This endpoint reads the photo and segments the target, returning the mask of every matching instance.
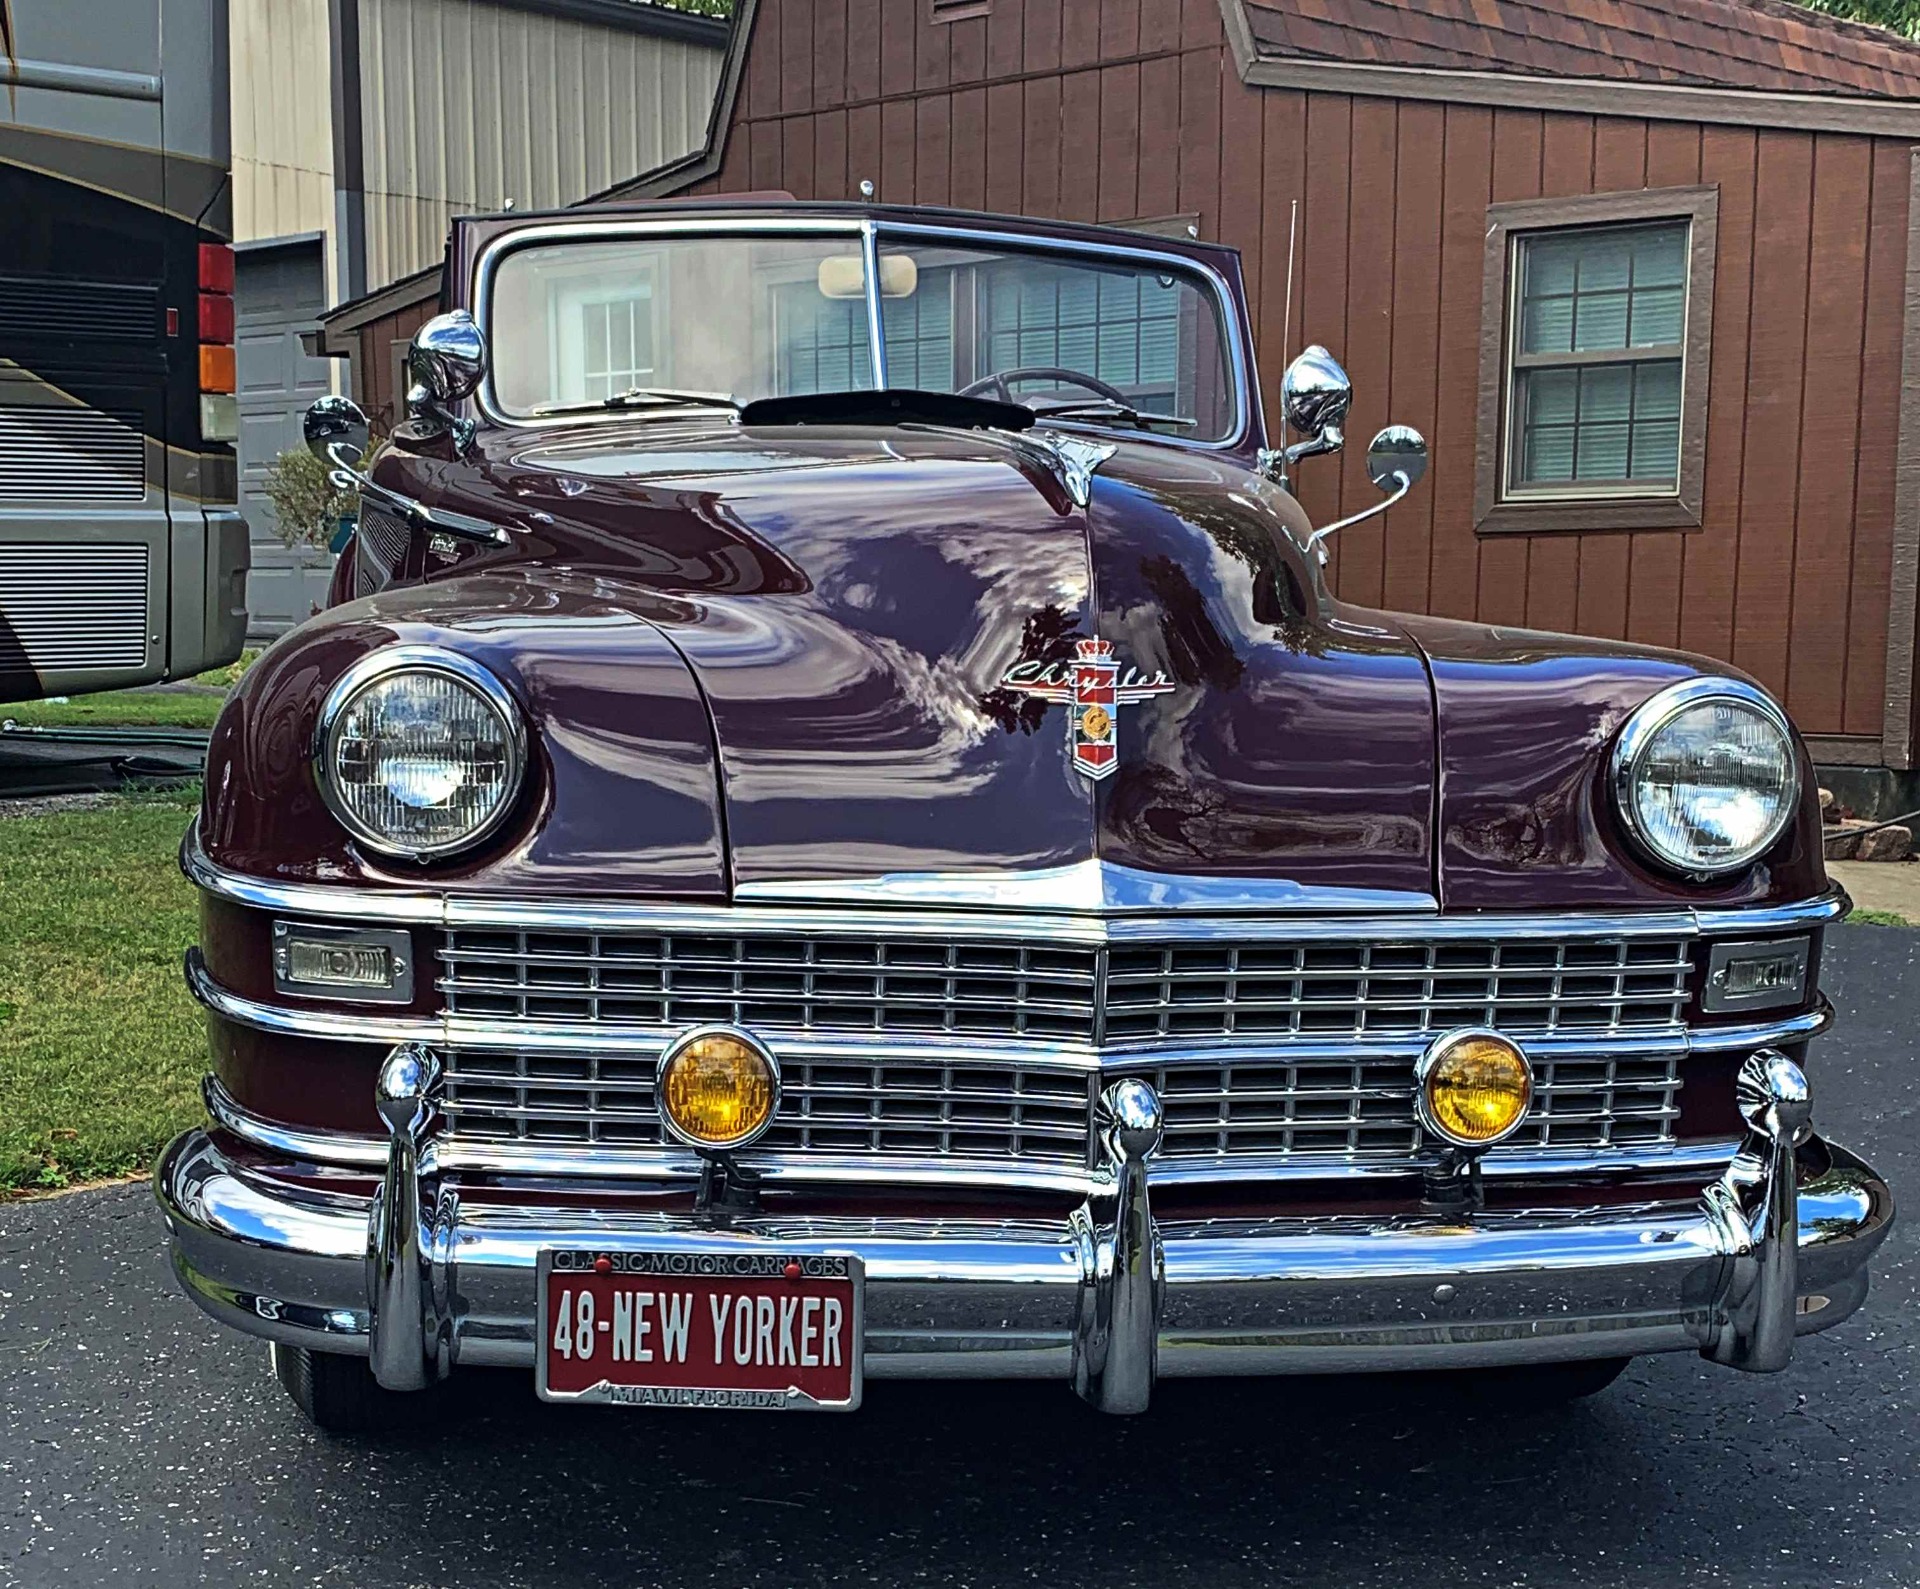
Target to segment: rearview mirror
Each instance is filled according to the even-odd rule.
[[[863,297],[865,292],[864,258],[858,254],[828,256],[820,261],[817,274],[818,290],[828,299],[855,299]],[[889,254],[879,258],[879,276],[882,296],[888,298],[910,298],[917,290],[917,261],[909,255]]]

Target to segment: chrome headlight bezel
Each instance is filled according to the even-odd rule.
[[[501,827],[518,803],[527,767],[527,738],[524,717],[513,697],[494,674],[468,656],[433,645],[395,645],[367,654],[347,669],[327,692],[317,720],[312,755],[315,781],[327,809],[357,841],[383,856],[426,862],[452,856],[478,847]],[[341,795],[335,775],[338,738],[348,706],[367,689],[399,673],[437,674],[467,688],[493,712],[502,724],[507,763],[503,796],[480,824],[457,838],[431,844],[399,841],[369,826]]]
[[[1629,715],[1616,740],[1611,757],[1609,779],[1615,813],[1638,852],[1665,871],[1696,879],[1723,877],[1746,869],[1773,847],[1792,824],[1803,792],[1800,761],[1790,720],[1773,698],[1753,685],[1726,676],[1686,679],[1658,691]],[[1779,818],[1761,840],[1712,862],[1670,854],[1649,835],[1638,809],[1636,788],[1643,766],[1662,729],[1684,711],[1710,701],[1726,702],[1751,712],[1779,732],[1785,749],[1787,780]]]

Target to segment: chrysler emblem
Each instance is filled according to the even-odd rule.
[[[1149,677],[1130,667],[1122,674],[1111,643],[1097,638],[1078,640],[1072,663],[1021,661],[1008,670],[1001,681],[1005,688],[1051,702],[1061,702],[1069,707],[1068,731],[1073,766],[1092,781],[1110,776],[1116,765],[1117,708],[1173,691],[1174,683],[1163,670]]]

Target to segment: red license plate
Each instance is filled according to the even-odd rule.
[[[537,1390],[542,1400],[766,1410],[850,1410],[858,1406],[862,1392],[863,1278],[860,1260],[846,1255],[585,1250],[543,1250],[538,1261],[539,1315]]]

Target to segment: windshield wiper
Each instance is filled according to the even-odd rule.
[[[678,407],[700,407],[725,408],[739,414],[743,405],[729,394],[661,388],[634,387],[601,399],[537,405],[530,412],[536,417],[632,408]]]
[[[1060,418],[1086,419],[1096,421],[1107,420],[1149,430],[1156,426],[1166,426],[1178,429],[1191,429],[1198,425],[1197,419],[1146,413],[1108,399],[1089,399],[1028,405],[1039,419]]]

